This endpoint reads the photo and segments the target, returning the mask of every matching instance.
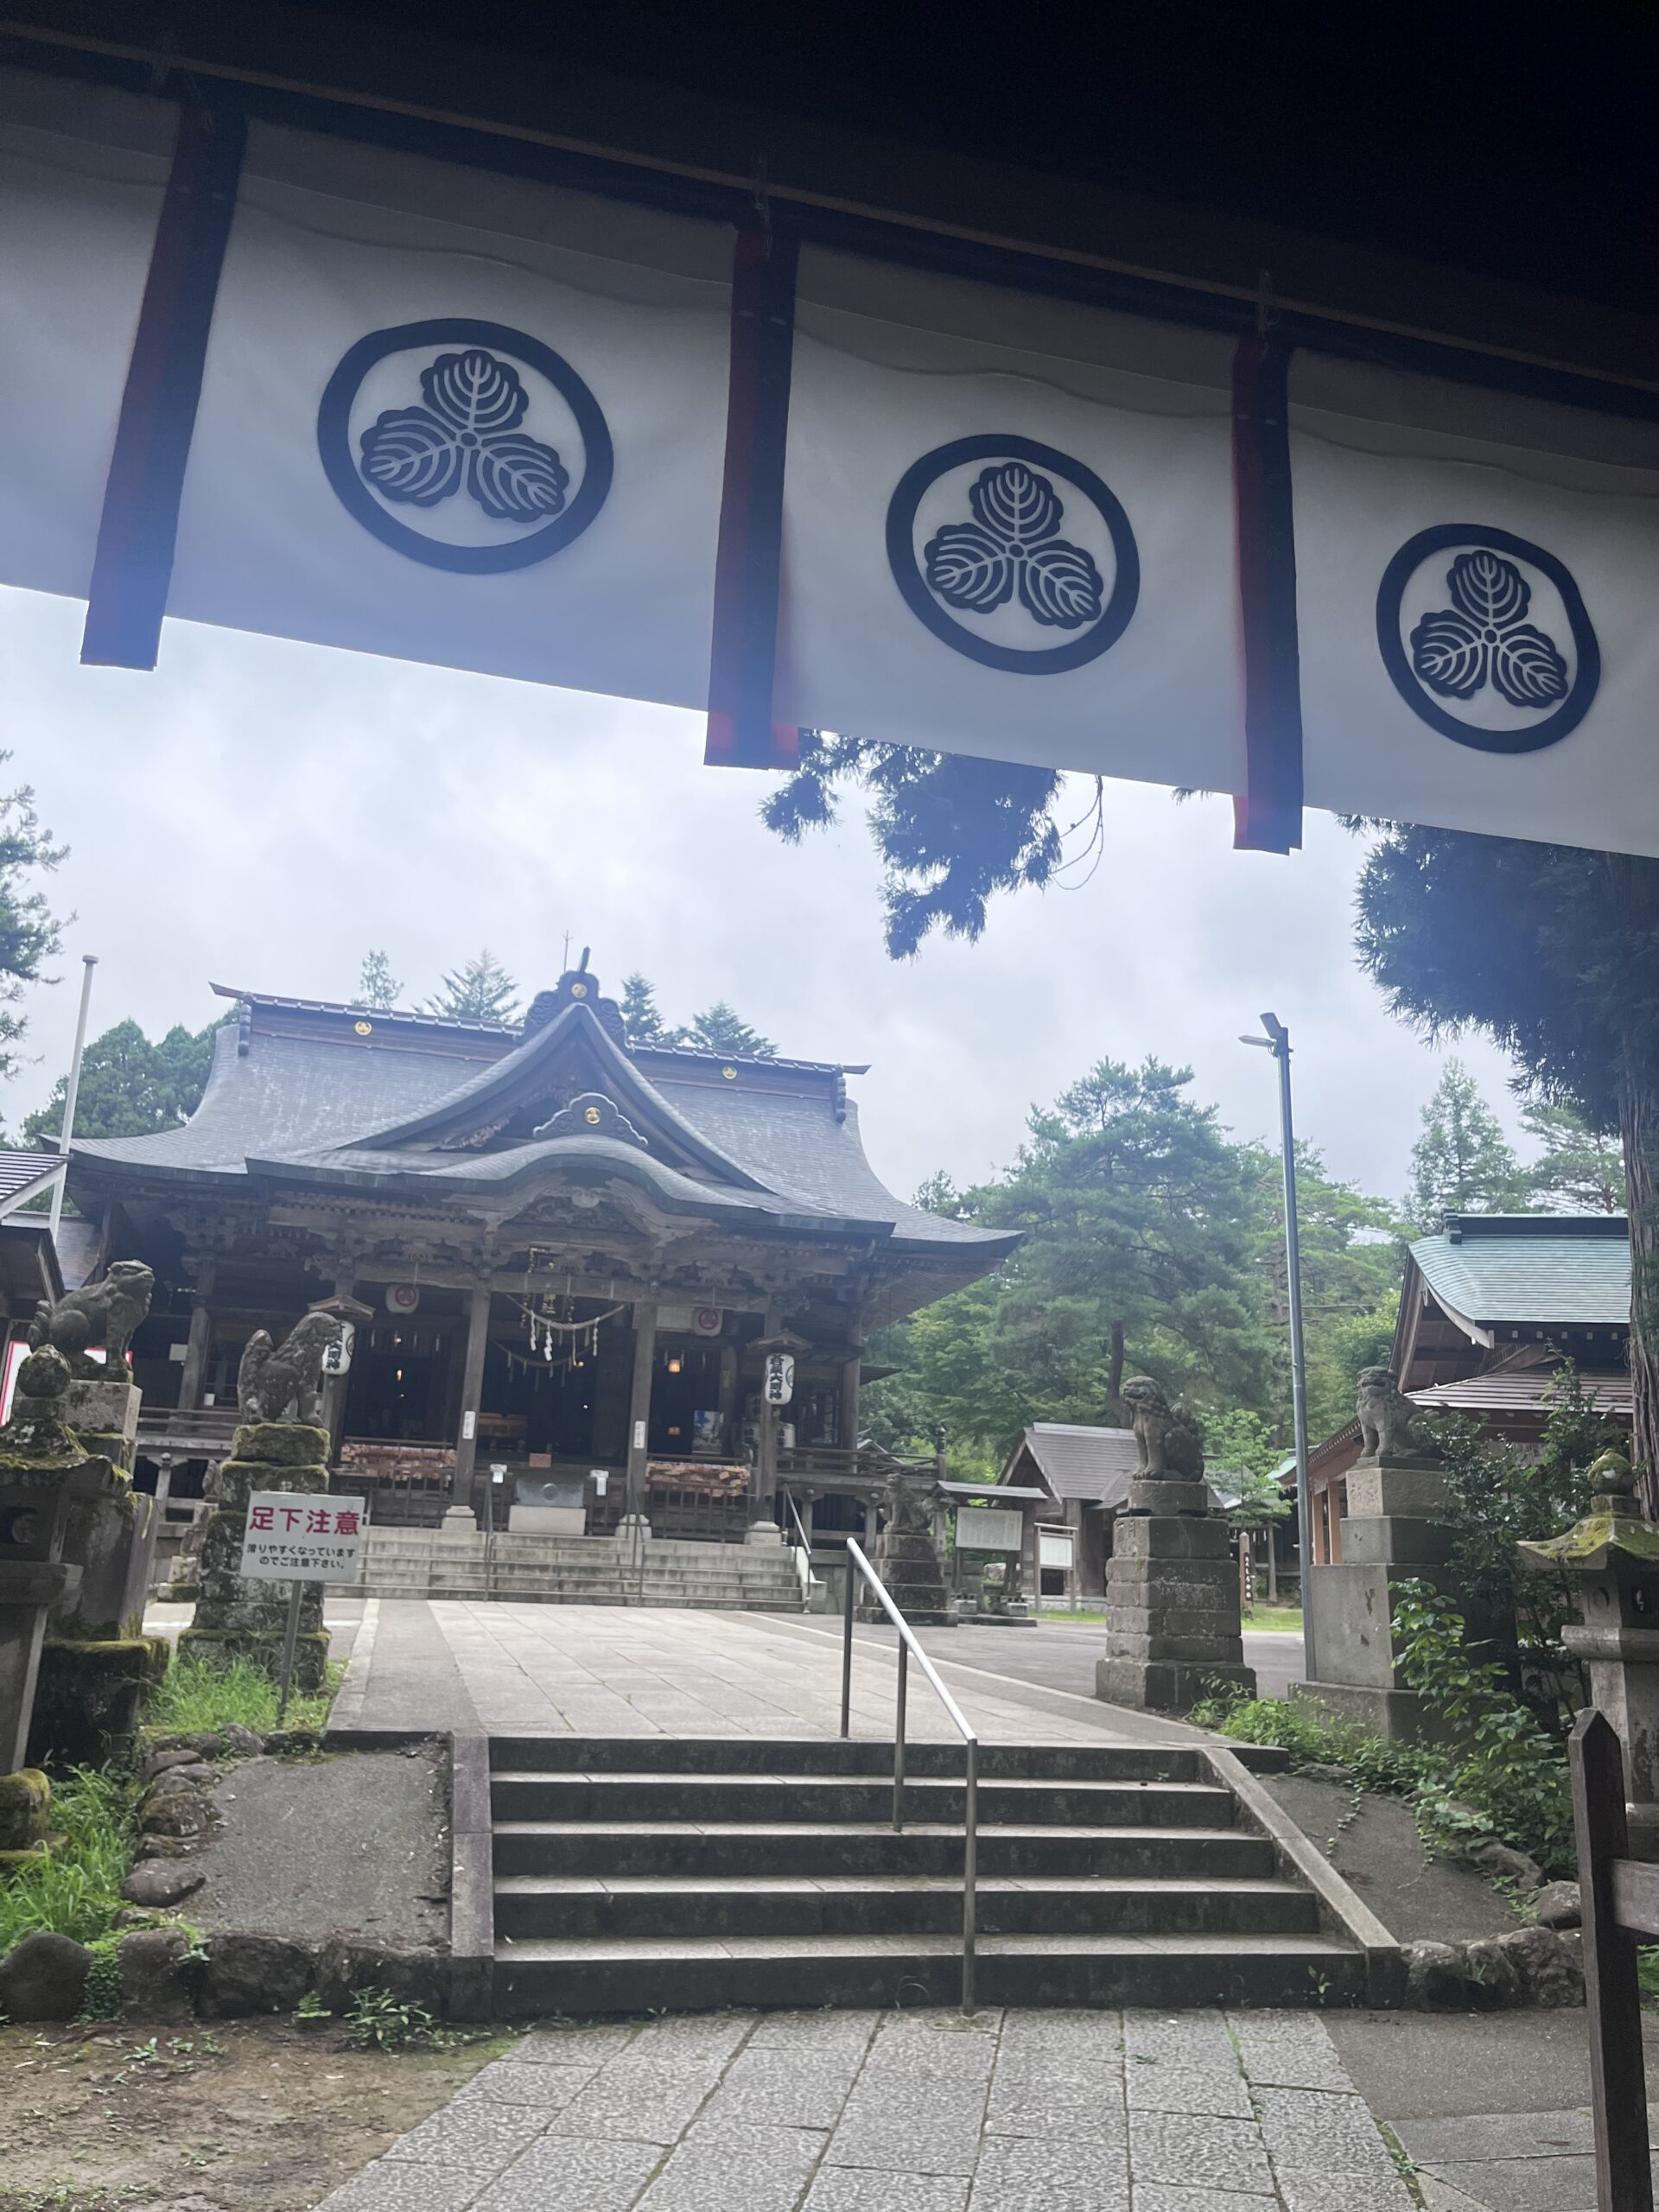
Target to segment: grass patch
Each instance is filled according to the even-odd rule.
[[[194,1734],[238,1724],[264,1735],[277,1728],[278,1686],[264,1669],[243,1656],[219,1662],[188,1653],[174,1657],[163,1679],[148,1694],[143,1722],[148,1732]],[[323,1728],[346,1669],[337,1662],[327,1666],[323,1689],[314,1694],[292,1694],[284,1726],[292,1728]]]
[[[1243,1627],[1247,1631],[1281,1632],[1300,1634],[1303,1632],[1303,1615],[1300,1607],[1270,1605],[1262,1601],[1243,1615]]]
[[[0,1955],[27,1935],[44,1929],[90,1945],[110,1933],[122,1903],[118,1888],[131,1867],[133,1847],[132,1816],[138,1792],[133,1779],[125,1774],[78,1767],[54,1784],[50,1823],[54,1839],[48,1856],[0,1879]]]

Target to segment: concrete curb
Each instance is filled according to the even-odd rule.
[[[1397,2008],[1404,2003],[1406,1976],[1404,1953],[1397,1942],[1232,1750],[1205,1743],[1203,1752],[1218,1782],[1231,1791],[1247,1823],[1270,1838],[1281,1869],[1298,1876],[1315,1895],[1322,1921],[1364,1955],[1368,2005],[1377,2009]]]
[[[451,1784],[450,2017],[486,2022],[493,2017],[494,1950],[493,1840],[489,1739],[485,1734],[454,1732],[450,1736]]]

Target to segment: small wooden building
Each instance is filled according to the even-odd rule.
[[[1472,1413],[1491,1434],[1524,1451],[1536,1447],[1548,1414],[1548,1383],[1563,1358],[1570,1358],[1610,1420],[1629,1425],[1632,1390],[1626,1363],[1630,1294],[1627,1222],[1623,1215],[1447,1214],[1440,1231],[1410,1244],[1391,1363],[1404,1392],[1425,1409]],[[1351,1421],[1309,1455],[1315,1563],[1339,1563],[1347,1472],[1359,1455],[1358,1423]]]
[[[1111,1552],[1111,1527],[1138,1466],[1138,1452],[1133,1432],[1125,1428],[1039,1421],[1027,1427],[998,1479],[1001,1486],[1041,1488],[1052,1503],[1039,1517],[1072,1532],[1072,1594],[1078,1598],[1103,1598],[1106,1564]]]
[[[861,1489],[855,1464],[862,1350],[868,1332],[976,1279],[1017,1241],[921,1211],[885,1190],[865,1159],[844,1065],[628,1046],[618,1009],[583,964],[538,995],[518,1028],[238,991],[200,1108],[186,1125],[152,1135],[75,1142],[68,1189],[98,1228],[101,1255],[143,1258],[157,1274],[154,1309],[133,1346],[146,1459],[197,1472],[229,1447],[238,1361],[253,1329],[283,1333],[309,1305],[336,1295],[360,1304],[348,1374],[329,1386],[328,1410],[339,1465],[375,1492],[379,1519],[432,1522],[451,1504],[556,1513],[591,1534],[611,1529],[630,1504],[664,1535],[741,1537],[753,1518],[772,1518],[780,1481],[801,1501]],[[794,1362],[788,1403],[763,1402],[763,1373],[769,1352]]]

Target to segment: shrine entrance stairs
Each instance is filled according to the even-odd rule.
[[[562,1738],[491,1739],[495,2012],[503,2018],[683,2010],[950,2004],[960,1996],[963,1790],[959,1745],[912,1744],[903,1832],[892,1829],[891,1746],[880,1741]],[[1399,1953],[1339,1878],[1273,1832],[1276,1807],[1236,1760],[1199,1746],[982,1745],[979,1789],[978,1999],[1005,2005],[1300,2005],[1380,2002]]]
[[[493,1535],[398,1528],[371,1529],[363,1592],[371,1597],[779,1611],[799,1613],[804,1609],[795,1553],[786,1547],[651,1539],[632,1553],[618,1539],[603,1536],[552,1537],[502,1533]]]

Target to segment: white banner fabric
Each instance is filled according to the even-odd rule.
[[[89,588],[105,485],[153,242],[170,166],[178,111],[172,105],[0,70],[0,582],[84,599]]]
[[[810,248],[801,254],[785,485],[777,719],[877,740],[1227,791],[1237,789],[1243,758],[1230,433],[1231,340]]]
[[[181,507],[169,614],[391,656],[688,707],[705,704],[728,396],[731,231],[581,194],[277,128],[254,125],[223,270]]]
[[[1659,427],[1300,354],[1292,365],[1291,440],[1306,803],[1446,828],[1659,855]]]

